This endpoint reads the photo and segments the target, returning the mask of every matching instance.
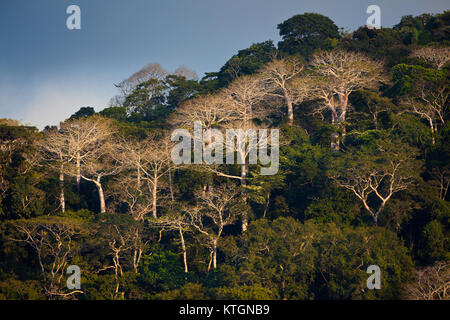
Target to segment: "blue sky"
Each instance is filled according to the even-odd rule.
[[[0,118],[14,118],[42,129],[46,124],[57,124],[68,117],[82,106],[92,106],[99,112],[117,92],[113,84],[119,82],[150,62],[159,62],[167,70],[172,71],[182,64],[194,70],[201,76],[205,72],[218,70],[233,54],[255,42],[269,40],[280,41],[276,25],[297,13],[316,12],[328,16],[340,27],[353,30],[367,22],[366,8],[373,3],[381,7],[381,23],[383,27],[392,27],[406,14],[439,13],[450,8],[450,0],[341,0],[316,0],[312,1],[294,0],[71,0],[0,0]],[[66,25],[66,7],[76,3],[81,9],[81,30],[67,30]]]

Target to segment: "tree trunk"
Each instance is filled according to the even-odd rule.
[[[339,135],[336,133],[332,133],[331,138],[331,149],[335,151],[339,151]],[[332,125],[336,125],[336,116],[334,112],[332,112]]]
[[[288,119],[288,123],[289,125],[293,125],[294,117],[293,108],[293,104],[286,89],[284,88],[283,87],[283,92],[285,100],[287,107]]]
[[[243,188],[243,194],[244,192],[243,199],[244,203],[248,202],[247,201],[247,198],[245,189],[246,183],[247,169],[247,163],[246,165],[245,163],[241,165],[241,185]],[[248,227],[248,212],[246,211],[243,212],[242,223],[242,233],[244,233],[247,231]]]
[[[435,133],[434,135],[435,129],[434,130],[433,120],[431,119],[429,119],[430,129],[431,129],[432,143],[434,146],[435,142]]]
[[[107,212],[106,211],[106,207],[105,203],[104,194],[102,186],[100,182],[100,178],[97,178],[97,182],[96,180],[95,183],[97,187],[99,195],[100,212],[103,213]]]
[[[188,273],[187,256],[186,248],[184,238],[182,229],[180,228],[179,230],[180,236],[182,247],[183,255],[184,267],[185,273]]]
[[[152,209],[153,217],[156,218],[157,218],[157,178],[155,178],[154,181],[152,192]]]
[[[61,164],[59,176],[60,190],[60,202],[61,210],[64,214],[65,210],[65,202],[64,185],[64,179],[63,164]]]
[[[216,270],[217,264],[217,243],[214,243],[213,252],[213,269]]]
[[[81,154],[77,153],[76,162],[76,176],[77,190],[79,196],[80,190],[81,172],[81,164],[80,155]]]

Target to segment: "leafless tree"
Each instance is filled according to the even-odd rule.
[[[238,119],[238,117],[234,109],[229,107],[230,102],[225,95],[219,93],[217,94],[200,96],[185,102],[180,106],[170,120],[171,124],[175,126],[188,129],[192,128],[193,124],[197,121],[201,123],[203,130],[210,129],[214,127],[219,127],[225,123]]]
[[[156,135],[151,135],[143,141],[138,142],[122,139],[121,146],[117,150],[118,156],[123,162],[124,166],[131,171],[131,176],[120,183],[124,188],[122,189],[128,199],[126,202],[128,203],[135,219],[140,220],[144,217],[147,212],[146,210],[150,207],[154,218],[157,218],[157,212],[159,193],[164,184],[164,179],[167,175],[170,184],[172,177],[168,175],[176,167],[171,158],[171,151],[174,144],[168,136],[160,137]],[[124,183],[128,184],[125,187]]]
[[[410,57],[415,57],[419,58],[424,59],[432,63],[438,69],[442,69],[445,65],[450,59],[450,48],[446,47],[440,47],[442,48],[434,47],[423,47],[413,51]]]
[[[64,188],[65,166],[68,162],[70,158],[69,150],[69,146],[66,140],[62,136],[60,132],[56,127],[48,130],[44,131],[44,138],[36,142],[43,160],[49,163],[51,168],[58,172],[60,188],[60,193],[59,198],[61,211],[65,213],[65,199]]]
[[[228,87],[223,90],[223,94],[227,102],[228,107],[238,117],[227,125],[228,128],[237,128],[241,129],[245,132],[250,129],[254,129],[255,125],[253,121],[258,118],[264,118],[272,111],[262,104],[262,103],[267,94],[265,88],[263,78],[259,75],[249,76],[245,75],[234,80]],[[241,173],[239,178],[242,186],[245,188],[247,183],[248,169],[248,163],[246,154],[241,154],[241,159],[244,159],[243,164],[241,164]],[[248,214],[243,212],[242,223],[242,231],[245,232],[248,226]],[[244,153],[248,153],[250,149],[247,147],[239,150],[245,150]],[[248,137],[246,137],[246,146],[249,145]],[[245,195],[243,200],[246,200]],[[236,177],[228,176],[234,178]]]
[[[185,238],[185,233],[191,231],[188,217],[185,214],[182,213],[178,214],[171,214],[155,219],[150,220],[150,223],[155,227],[165,230],[170,230],[178,232],[180,237],[180,242],[182,250],[183,256],[184,269],[185,273],[188,273],[187,252]]]
[[[150,63],[133,74],[131,76],[117,84],[115,86],[120,89],[123,97],[125,97],[131,93],[135,89],[137,85],[150,79],[154,79],[163,80],[168,73],[159,63]]]
[[[431,176],[436,180],[433,181],[437,182],[437,185],[439,189],[439,197],[442,201],[446,199],[450,184],[450,168],[448,164],[442,167],[436,167],[432,168],[431,172]]]
[[[315,75],[315,88],[311,91],[315,97],[321,99],[322,103],[317,108],[314,112],[321,113],[328,109],[331,113],[331,121],[333,125],[338,125],[342,126],[345,121],[349,106],[348,99],[350,94],[354,91],[363,88],[376,88],[380,82],[385,80],[383,69],[383,63],[372,59],[361,53],[347,51],[340,49],[336,49],[331,51],[323,51],[316,54],[311,63],[314,69]],[[337,134],[334,134],[332,140],[332,148],[338,151],[340,142]],[[345,125],[343,128],[343,136],[345,136]]]
[[[60,298],[65,299],[77,293],[83,293],[83,291],[75,290],[68,293],[64,293],[62,282],[67,267],[77,248],[76,239],[82,232],[80,225],[77,221],[59,217],[50,217],[49,216],[26,220],[20,220],[15,222],[15,226],[22,235],[21,238],[12,239],[12,240],[26,243],[35,251],[42,275],[45,294],[50,298]]]
[[[239,198],[239,189],[235,187],[211,187],[208,193],[197,193],[197,197],[199,201],[197,205],[186,208],[187,213],[190,225],[203,237],[204,244],[210,252],[210,259],[207,270],[209,271],[212,266],[215,270],[217,266],[217,249],[221,235],[225,226],[233,224],[243,211],[243,203]]]
[[[450,262],[446,261],[440,261],[432,265],[416,271],[414,273],[414,280],[406,285],[404,289],[404,295],[406,299],[413,300],[448,300],[450,288]]]
[[[103,145],[112,134],[113,132],[111,122],[110,120],[99,116],[91,116],[93,117],[69,120],[61,124],[58,133],[51,139],[58,140],[54,142],[54,146],[59,146],[67,156],[67,163],[71,164],[75,169],[69,168],[71,169],[65,172],[76,177],[77,187],[79,189],[81,178],[81,167],[83,162],[88,158],[92,157]]]
[[[185,66],[180,66],[172,73],[175,75],[180,76],[185,78],[188,80],[198,80],[198,76],[196,72],[195,71],[190,69]]]
[[[120,292],[120,288],[121,280],[124,276],[124,269],[129,268],[133,268],[134,272],[137,273],[141,257],[147,242],[142,241],[142,235],[140,234],[138,226],[130,224],[125,226],[120,226],[113,223],[107,226],[109,237],[107,243],[112,263],[99,269],[97,273],[112,269],[114,273],[115,285],[112,297],[114,299],[121,297],[123,298],[123,292]]]
[[[307,77],[300,77],[301,72],[304,70],[304,65],[296,58],[283,58],[279,59],[274,59],[263,67],[261,71],[262,77],[267,85],[266,89],[268,94],[281,99],[287,107],[288,120],[290,125],[292,125],[294,120],[293,105],[300,103],[309,96],[311,84]]]
[[[362,154],[351,155],[352,158],[343,157],[335,162],[334,169],[330,171],[329,177],[333,180],[336,185],[351,191],[360,199],[364,207],[372,217],[375,224],[377,224],[379,215],[385,207],[387,203],[395,193],[406,189],[415,181],[419,168],[415,158],[416,153],[412,150],[402,150],[401,146],[397,146],[387,143],[384,145],[379,145],[375,155],[371,153],[366,155]]]
[[[106,208],[104,192],[101,179],[105,177],[116,175],[122,171],[123,165],[120,158],[115,157],[115,144],[111,141],[104,141],[101,146],[97,146],[93,152],[91,152],[89,157],[87,157],[83,160],[83,164],[81,172],[81,176],[84,180],[89,181],[96,185],[99,196],[100,213],[106,212]]]
[[[448,108],[449,89],[446,83],[433,83],[422,78],[415,83],[415,88],[413,89],[415,97],[408,97],[403,100],[403,104],[411,111],[427,121],[430,127],[432,138],[432,143],[435,144],[435,134],[438,128],[437,124],[440,123],[443,127],[445,124],[445,114]]]

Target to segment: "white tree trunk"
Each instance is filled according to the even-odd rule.
[[[61,210],[64,214],[65,210],[65,202],[64,185],[64,179],[63,164],[61,164],[59,176],[60,190],[60,202]]]

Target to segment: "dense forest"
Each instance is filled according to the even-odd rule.
[[[58,125],[39,130],[10,119],[0,119],[0,299],[439,299],[449,299],[450,285],[449,121],[450,11],[435,15],[405,16],[392,28],[371,29],[363,26],[351,33],[337,27],[333,21],[321,14],[307,13],[296,15],[278,25],[281,41],[256,43],[236,53],[216,72],[207,73],[202,79],[185,66],[171,73],[153,62],[116,85],[118,93],[100,113],[86,106]],[[279,129],[279,169],[275,175],[261,175],[262,163],[249,163],[245,146],[242,164],[175,164],[170,155],[176,142],[170,137],[174,129],[193,130],[193,122],[201,123],[202,129]],[[369,265],[378,265],[381,272],[381,289],[369,290],[366,284]],[[66,284],[69,265],[80,266],[81,288],[69,289]]]

